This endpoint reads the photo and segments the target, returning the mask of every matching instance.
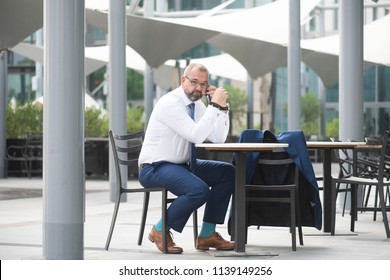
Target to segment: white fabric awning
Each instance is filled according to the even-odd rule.
[[[364,61],[377,64],[381,64],[386,66],[390,66],[390,36],[388,35],[390,28],[390,15],[387,15],[364,26],[364,44],[363,48],[364,54]],[[301,48],[307,50],[335,56],[339,56],[339,35],[330,36],[301,41]]]
[[[155,19],[142,17],[133,15],[127,15],[127,44],[140,54],[147,62],[151,67],[156,68],[163,64],[166,60],[175,58],[184,52],[204,42],[208,39],[216,34],[217,32],[190,27],[188,26],[159,21]],[[86,13],[87,23],[97,27],[106,32],[108,31],[108,13],[94,10],[86,9]]]
[[[43,26],[43,0],[0,0],[0,50],[7,49],[14,46],[39,29]]]
[[[254,79],[279,67],[287,65],[288,10],[288,0],[280,0],[262,6],[237,12],[227,14],[186,19],[175,19],[149,18],[127,15],[127,44],[143,57],[150,66],[157,68],[168,60],[176,57],[185,51],[205,41],[221,49],[240,62]],[[0,0],[0,49],[12,47],[32,33],[41,28],[43,21],[43,0]],[[318,74],[326,86],[334,85],[338,80],[338,60],[339,50],[338,35],[328,37],[301,41],[302,53],[302,60]],[[369,24],[364,27],[364,61],[368,64],[373,63],[390,66],[390,36],[385,36],[390,28],[389,15]],[[99,11],[95,8],[103,9],[107,7],[108,0],[86,0],[86,18],[87,22],[107,31],[107,11]],[[301,22],[305,22],[308,15],[319,0],[301,0]],[[236,64],[224,64],[234,68]],[[86,73],[90,68],[86,66]]]
[[[254,79],[267,73],[274,70],[275,68],[287,65],[287,47],[289,35],[289,0],[279,0],[265,5],[232,13],[207,17],[186,18],[184,19],[171,18],[157,19],[160,21],[168,22],[216,32],[216,34],[206,41],[236,58],[247,70],[250,76]],[[306,21],[308,16],[314,7],[318,4],[319,0],[301,0],[300,14],[302,23]]]
[[[326,86],[332,86],[338,82],[339,44],[339,35],[334,35],[315,39],[301,40],[302,55],[302,60],[316,72],[321,78]],[[390,30],[390,14],[368,24],[363,27],[364,37],[363,55],[364,67],[367,67],[376,64],[390,66],[390,36],[387,36],[388,30]]]
[[[38,46],[26,43],[20,43],[15,46],[11,48],[11,50],[25,57],[40,63],[43,64],[43,47]],[[84,67],[85,75],[88,75],[94,72],[107,63],[98,57],[98,55],[92,55],[88,53],[92,52],[90,48],[86,48],[86,55]]]
[[[220,55],[198,59],[191,60],[191,62],[196,62],[204,64],[208,68],[211,75],[222,77],[242,82],[246,81],[246,70],[238,61],[228,54],[222,54]],[[179,75],[177,72],[176,64],[176,60],[168,60],[161,66],[153,70],[155,83],[164,90],[178,85]],[[109,59],[109,50],[108,46],[101,46],[97,47],[89,47],[85,48],[85,74],[86,76],[92,73],[108,63]],[[43,48],[38,46],[26,43],[20,43],[11,49],[11,50],[23,56],[38,62],[43,63]],[[145,70],[146,62],[140,55],[131,48],[127,46],[126,49],[126,66],[138,72],[143,75]],[[186,66],[186,60],[179,60],[179,64],[181,72]]]

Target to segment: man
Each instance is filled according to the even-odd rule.
[[[139,159],[139,181],[146,188],[163,187],[178,197],[167,209],[167,231],[171,229],[181,233],[193,211],[206,204],[201,231],[196,241],[196,248],[200,250],[206,250],[213,248],[220,250],[234,250],[234,243],[223,239],[220,234],[215,231],[217,224],[223,224],[230,199],[234,189],[234,166],[229,163],[205,160],[195,160],[190,164],[193,143],[201,143],[207,139],[212,142],[225,142],[228,133],[230,124],[228,115],[229,107],[227,103],[228,93],[223,87],[217,88],[208,84],[209,72],[203,65],[194,63],[187,66],[182,77],[180,86],[159,99],[150,117]],[[149,235],[150,241],[155,243],[158,249],[162,252],[162,221],[160,220],[153,227]],[[173,254],[179,254],[183,252],[182,248],[176,245],[168,233],[167,252]],[[211,97],[210,105],[206,107],[200,99],[208,93]],[[195,106],[194,121],[191,116],[191,106]]]

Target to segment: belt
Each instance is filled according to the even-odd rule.
[[[143,163],[139,165],[139,170],[141,170],[144,166],[149,165],[151,164],[149,163]]]

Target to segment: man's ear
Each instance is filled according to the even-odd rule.
[[[181,84],[183,84],[185,82],[186,78],[183,74],[181,77]]]

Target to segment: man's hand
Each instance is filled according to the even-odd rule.
[[[228,92],[222,87],[217,88],[214,86],[210,86],[208,89],[208,94],[210,94],[212,96],[211,101],[221,106],[221,107],[225,107],[227,106]]]

